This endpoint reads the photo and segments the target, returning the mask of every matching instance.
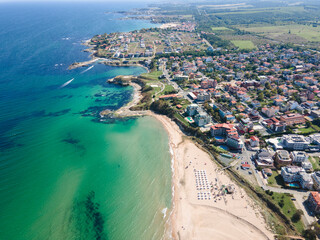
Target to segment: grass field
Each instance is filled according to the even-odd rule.
[[[233,11],[228,12],[230,11],[215,13],[210,14],[213,15],[229,15],[246,14],[250,14],[269,13],[267,12],[274,13],[276,12],[281,13],[287,13],[291,14],[305,12],[304,8],[300,6],[292,6],[290,7],[276,7],[264,8],[248,9],[250,10],[245,9]]]
[[[272,176],[268,177],[268,185],[276,187],[282,187],[284,186],[284,182],[282,176],[276,171],[272,171]]]
[[[314,170],[319,169],[320,169],[319,162],[319,157],[311,157],[310,155],[309,160],[311,163]]]
[[[246,40],[233,40],[235,41],[231,41],[234,45],[240,49],[255,49],[256,47],[253,43],[252,41]]]
[[[212,31],[231,31],[233,30],[226,27],[211,27]]]
[[[286,194],[278,193],[273,193],[272,198],[278,205],[281,200],[283,200],[284,205],[281,207],[279,206],[284,214],[290,219],[291,219],[294,214],[297,210],[292,200],[291,199],[292,197]],[[293,223],[297,229],[301,234],[304,229],[304,227],[302,222],[301,220],[295,223],[293,221]]]
[[[174,90],[173,86],[169,85],[170,84],[165,84],[165,87],[163,91],[158,94],[159,95],[164,95],[168,94],[172,91]]]
[[[309,134],[315,132],[315,130],[311,127],[307,127],[309,128],[301,128],[297,131],[299,131],[299,133]]]
[[[268,36],[269,37],[276,39],[281,35],[285,34],[289,34],[293,36],[295,35],[299,37],[308,41],[320,42],[320,27],[313,27],[309,25],[303,25],[296,24],[292,25],[270,26],[258,26],[238,27],[242,30]]]
[[[154,72],[146,73],[141,74],[141,76],[152,80],[158,80],[158,77],[162,75],[163,74],[162,71],[152,71]]]

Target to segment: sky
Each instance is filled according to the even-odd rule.
[[[149,3],[164,2],[168,2],[168,0],[0,0],[0,4],[2,2],[10,3],[11,2],[31,2],[29,3],[36,2],[144,2]]]

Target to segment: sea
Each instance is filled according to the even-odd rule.
[[[95,63],[83,68],[68,70],[68,66],[74,62],[86,61],[90,59],[89,53],[84,51],[86,47],[81,43],[97,34],[126,31],[157,26],[146,21],[138,20],[120,20],[123,15],[114,12],[145,6],[141,3],[52,2],[42,3],[21,3],[0,3],[0,227],[0,240],[130,240],[155,240],[168,238],[168,229],[172,195],[171,172],[171,157],[168,144],[168,137],[161,124],[151,117],[99,120],[98,113],[104,109],[115,110],[129,102],[133,93],[132,87],[121,87],[106,83],[107,79],[120,75],[139,75],[147,70],[139,67],[113,67]]]

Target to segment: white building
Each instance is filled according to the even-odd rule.
[[[308,139],[301,135],[297,135],[292,134],[288,135],[284,135],[282,138],[282,142],[284,146],[284,147],[290,150],[304,150],[308,148],[310,143],[308,140]]]
[[[209,101],[211,96],[210,93],[206,92],[202,92],[198,94],[197,97],[197,101]]]
[[[312,190],[313,188],[313,181],[311,175],[312,174],[308,174],[304,172],[299,172],[300,177],[299,182],[302,188],[305,189]]]
[[[308,161],[304,161],[306,162],[302,162],[301,165],[302,168],[305,169],[306,172],[312,172],[313,170],[312,164]]]
[[[210,123],[211,122],[211,118],[210,117],[207,113],[203,112],[198,113],[196,116],[195,114],[194,120],[196,124],[200,127],[202,127]]]
[[[260,149],[255,155],[255,158],[257,166],[262,167],[272,167],[274,162],[274,159],[273,161],[272,156],[268,150],[264,149]]]
[[[199,106],[196,104],[190,104],[192,105],[188,105],[186,109],[186,114],[187,112],[188,116],[193,116],[197,114],[199,109]]]
[[[311,176],[313,180],[314,184],[314,189],[318,191],[320,190],[320,172],[318,171],[313,173],[312,172]]]
[[[299,151],[293,151],[292,153],[291,151],[290,157],[292,158],[292,162],[294,163],[298,163],[301,164],[301,163],[306,161],[308,160],[308,156],[305,152]]]
[[[228,136],[226,140],[226,143],[229,147],[240,150],[244,147],[244,144],[240,138],[236,136]]]
[[[286,183],[299,182],[300,178],[299,172],[304,172],[306,171],[302,168],[297,166],[287,166],[285,167],[281,167],[281,175]]]

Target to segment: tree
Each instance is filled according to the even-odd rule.
[[[258,95],[257,100],[259,101],[263,101],[264,100],[264,96],[263,92],[260,92]]]
[[[296,211],[293,215],[291,219],[292,221],[296,223],[297,222],[300,220],[302,215],[303,215],[303,211],[300,209]]]
[[[270,82],[266,82],[265,87],[267,89],[271,89],[271,87]]]
[[[305,230],[303,232],[303,236],[305,239],[312,240],[316,240],[317,238],[315,231],[310,229]]]
[[[310,121],[306,121],[306,126],[307,128],[311,127],[311,122]]]

